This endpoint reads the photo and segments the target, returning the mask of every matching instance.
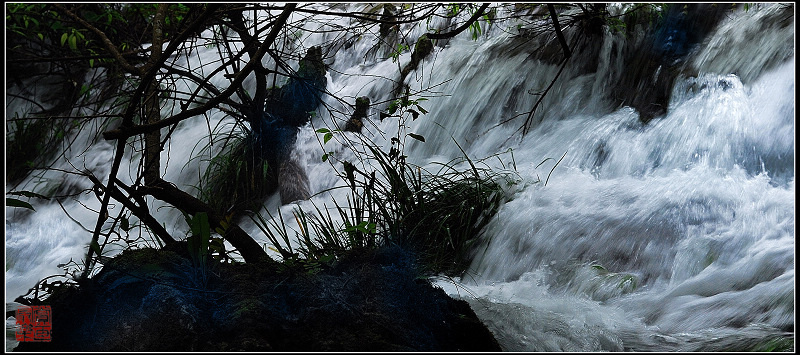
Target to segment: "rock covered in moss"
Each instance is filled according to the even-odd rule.
[[[390,23],[388,22],[396,21],[396,16],[397,10],[395,6],[391,4],[387,3],[386,4],[382,4],[383,12],[380,18],[381,22],[379,27],[379,31],[381,38],[385,38],[389,36],[392,32],[398,32],[398,25]]]
[[[344,129],[346,131],[360,133],[363,127],[363,121],[367,116],[368,109],[370,104],[370,100],[367,96],[356,98],[355,109],[351,117],[347,122]]]
[[[416,43],[411,55],[411,60],[406,66],[402,68],[401,73],[401,78],[400,82],[402,82],[408,74],[417,69],[421,61],[426,57],[432,52],[434,47],[432,41],[425,35],[421,35]],[[398,94],[400,90],[396,88],[394,93]]]
[[[308,49],[307,53],[300,61],[296,75],[290,77],[287,83],[274,93],[267,103],[266,108],[266,114],[278,120],[287,126],[300,127],[309,121],[311,113],[322,103],[322,96],[327,86],[326,67],[323,61],[322,52],[319,47],[315,46]]]
[[[261,193],[268,194],[279,188],[282,193],[282,201],[292,201],[308,198],[308,179],[304,171],[291,161],[291,152],[296,140],[298,129],[310,120],[312,113],[322,104],[322,96],[327,86],[326,67],[320,47],[310,47],[305,56],[300,60],[298,70],[283,87],[270,89],[265,103],[264,112],[259,112],[258,117],[251,119],[251,130],[245,143],[248,154],[254,156],[251,160],[259,163],[256,169],[250,169],[252,178],[243,180],[254,186],[266,185],[264,189],[251,189],[256,195],[241,197],[243,199],[260,199],[264,197]],[[266,162],[266,173],[262,173],[263,167],[262,161]],[[287,175],[299,179],[286,179]],[[242,164],[236,164],[237,169]]]
[[[49,343],[21,343],[17,351],[450,351],[500,351],[499,345],[465,301],[455,300],[417,275],[414,255],[395,246],[377,250],[353,252],[330,266],[287,267],[282,270],[262,264],[217,264],[206,269],[207,280],[203,281],[184,253],[149,249],[126,251],[105,266],[98,275],[78,288],[67,289],[53,295],[46,301],[53,309],[53,341]]]

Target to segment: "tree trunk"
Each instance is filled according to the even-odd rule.
[[[160,128],[150,132],[145,135],[144,172],[143,170],[145,184],[150,184],[160,177],[160,165],[161,139]],[[146,65],[149,68],[157,63],[162,55],[163,37],[163,26],[168,4],[163,3],[158,5],[153,24],[153,35],[150,59]],[[155,123],[161,120],[159,96],[158,88],[159,84],[157,76],[146,89],[145,94],[145,121],[149,124]]]

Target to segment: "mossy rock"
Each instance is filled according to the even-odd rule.
[[[205,288],[198,288],[188,279],[192,266],[181,252],[150,249],[129,250],[112,259],[97,276],[49,298],[45,302],[53,307],[53,341],[49,343],[21,343],[17,351],[499,351],[500,347],[466,302],[454,300],[419,276],[416,269],[416,256],[398,247],[386,247],[376,250],[361,249],[344,254],[339,261],[311,275],[303,269],[275,269],[262,264],[215,264]]]

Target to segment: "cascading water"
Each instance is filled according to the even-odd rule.
[[[620,36],[607,33],[600,40],[599,59],[576,57],[537,110],[532,128],[524,137],[518,129],[538,98],[532,94],[545,88],[560,68],[534,58],[500,22],[474,40],[465,33],[440,45],[405,80],[412,93],[429,98],[422,105],[430,112],[409,124],[408,130],[425,136],[426,142],[408,142],[405,153],[419,165],[448,161],[462,155],[461,148],[473,159],[498,155],[497,169],[514,167],[521,178],[511,196],[487,228],[488,243],[475,258],[470,274],[458,282],[450,280],[437,283],[452,295],[466,300],[508,351],[690,351],[747,349],[773,336],[794,336],[794,25],[777,26],[783,5],[771,4],[732,13],[685,60],[694,75],[677,76],[666,115],[643,124],[636,110],[608,102],[611,84],[628,70],[616,59],[628,43]],[[62,271],[55,265],[83,257],[91,235],[66,217],[58,204],[36,204],[36,212],[22,216],[6,211],[6,300],[24,294],[38,279]],[[363,134],[380,144],[397,133],[396,121],[378,119],[376,111],[386,109],[401,68],[411,60],[410,52],[400,55],[396,62],[375,50],[376,42],[351,40],[346,45],[323,51],[329,65],[327,91],[347,100],[366,95],[375,104]],[[344,161],[353,154],[334,140],[321,149],[314,128],[334,126],[330,111],[325,110],[299,131],[292,157],[304,165],[314,194],[342,183],[320,158],[328,150]],[[100,176],[106,176],[113,148],[109,143],[84,137],[91,150],[65,154]],[[205,167],[201,158],[186,164],[164,166],[165,179],[188,191]],[[98,203],[92,195],[63,203],[72,218],[90,229],[96,217],[78,204],[96,208]],[[173,142],[197,142],[209,133],[207,126],[182,124],[174,134]],[[57,181],[58,188],[86,187],[87,181],[52,175],[29,178],[25,186],[32,190],[39,181]],[[152,209],[171,231],[186,231],[180,213],[166,209]],[[162,157],[183,163],[198,152],[191,147],[171,146]],[[304,34],[304,47],[329,43],[332,33]],[[316,16],[312,20],[333,28],[348,20]],[[325,104],[333,110],[350,111],[341,102],[328,97]],[[254,225],[242,226],[263,243],[267,241]],[[320,203],[338,196],[334,190],[314,197]],[[413,39],[427,30],[423,26],[407,29]],[[264,207],[274,212],[280,203],[271,197]],[[210,116],[211,126],[226,119],[221,113]],[[592,71],[575,69],[596,62]],[[280,210],[290,217],[292,204]],[[199,48],[197,56],[214,55]]]

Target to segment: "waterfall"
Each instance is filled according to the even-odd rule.
[[[425,142],[407,141],[406,153],[415,164],[426,166],[467,155],[475,159],[483,158],[496,169],[515,169],[521,178],[485,232],[487,239],[464,278],[436,281],[449,295],[467,300],[507,351],[721,351],[747,348],[769,337],[794,332],[795,181],[794,162],[794,18],[779,4],[762,4],[754,8],[732,12],[687,56],[683,71],[675,77],[666,114],[643,124],[638,111],[613,99],[613,85],[631,69],[622,65],[623,49],[642,39],[634,32],[631,38],[606,31],[591,41],[598,58],[574,57],[534,115],[530,131],[523,136],[519,129],[541,93],[560,70],[557,63],[550,63],[511,31],[514,24],[492,23],[474,40],[468,33],[437,43],[432,53],[404,79],[414,98],[426,97],[420,104],[429,112],[408,123],[408,131],[425,136]],[[58,265],[83,257],[92,234],[80,227],[93,228],[97,216],[86,209],[100,207],[95,196],[85,193],[57,204],[37,202],[33,213],[6,210],[6,302],[26,292],[38,279],[63,272]],[[375,40],[337,37],[335,33],[302,33],[296,41],[306,47],[335,43],[322,51],[329,67],[327,91],[353,104],[358,96],[368,96],[372,104],[363,134],[385,148],[398,129],[396,120],[378,118],[387,108],[401,68],[412,60],[410,50],[393,59]],[[339,160],[353,159],[353,153],[335,139],[321,148],[315,128],[343,126],[353,108],[327,95],[324,109],[299,131],[291,157],[307,171],[312,195],[318,204],[345,196],[328,189],[342,184],[321,156],[332,151]],[[209,128],[232,120],[216,110],[201,124],[183,122],[173,134],[172,144],[162,154],[164,179],[191,193],[214,150],[196,159]],[[83,131],[65,157],[100,176],[107,176],[114,146]],[[21,186],[28,190],[77,191],[91,187],[86,180],[57,171],[29,176]],[[188,230],[180,213],[151,202],[154,215],[176,237]],[[317,15],[307,21],[329,29],[349,23],[347,19]],[[265,211],[280,210],[288,221],[295,203],[281,207],[278,197],[265,200]],[[414,39],[427,32],[426,26],[405,24],[402,30]],[[254,224],[245,222],[242,227],[263,244],[267,240]],[[214,50],[198,48],[188,64],[214,56]],[[54,167],[71,170],[69,163],[61,157]],[[434,28],[448,25],[437,18],[428,25]],[[123,168],[140,157],[127,156]],[[313,209],[307,201],[297,203],[307,211]],[[122,171],[122,181],[136,175]],[[364,10],[364,4],[349,4],[354,9]]]

